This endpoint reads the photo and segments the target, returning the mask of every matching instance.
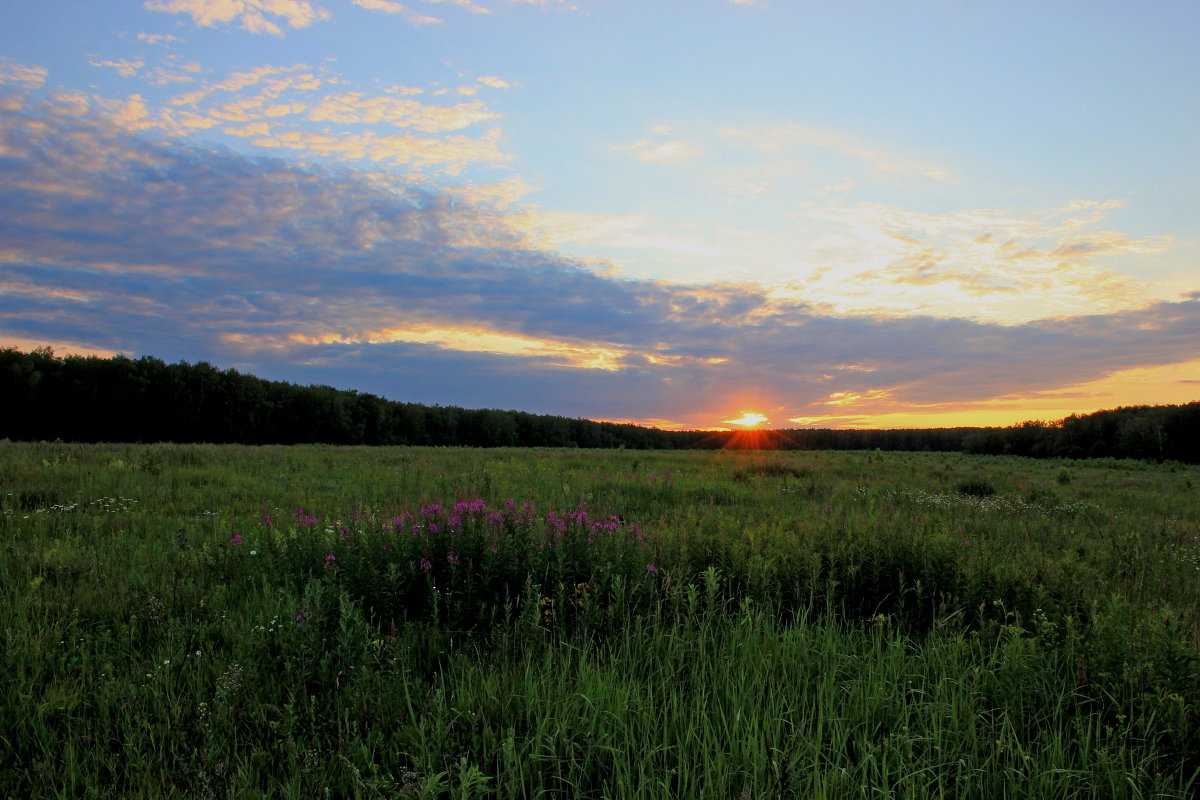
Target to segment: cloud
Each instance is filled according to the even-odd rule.
[[[195,71],[186,69],[182,71],[178,70],[174,70],[162,67],[156,67],[148,71],[146,77],[149,82],[157,86],[160,86],[177,83],[193,83],[196,79],[194,75]]]
[[[796,261],[796,278],[778,294],[800,296],[819,302],[840,313],[905,315],[919,313],[1012,323],[1055,317],[1120,311],[1178,294],[1177,286],[1153,284],[1101,266],[1098,260],[1129,254],[1164,253],[1172,244],[1168,237],[1136,237],[1099,227],[1115,203],[1075,201],[1064,207],[1017,215],[1000,209],[969,209],[940,213],[921,212],[880,203],[810,207],[798,218],[823,232],[808,243],[807,252]]]
[[[460,176],[474,166],[498,167],[509,163],[512,157],[501,149],[502,132],[495,126],[481,130],[477,128],[500,117],[480,100],[420,102],[414,98],[424,92],[419,87],[393,86],[371,92],[329,90],[346,83],[328,64],[316,67],[300,63],[289,65],[267,65],[241,70],[156,103],[149,97],[162,97],[154,92],[115,98],[79,92],[60,94],[59,112],[70,102],[77,113],[106,112],[109,123],[134,131],[155,131],[174,137],[188,137],[204,131],[240,139],[253,147],[338,162],[369,162],[382,166],[444,176]],[[187,62],[177,67],[185,73],[169,73],[156,68],[141,73],[151,83],[190,81],[202,68]],[[95,62],[95,64],[128,69],[144,66],[139,62]]]
[[[49,73],[44,67],[22,65],[6,58],[0,58],[0,84],[8,85],[27,90],[39,88],[44,85]]]
[[[447,2],[465,9],[474,14],[487,14],[491,13],[491,9],[468,0],[425,0],[431,3],[440,3]]]
[[[255,34],[283,35],[283,30],[274,18],[279,18],[292,28],[304,28],[315,22],[330,19],[329,13],[303,0],[146,0],[143,6],[149,10],[190,16],[197,25],[203,27],[213,27],[236,22],[242,29]]]
[[[397,127],[410,127],[427,132],[457,131],[483,121],[495,119],[498,115],[490,111],[480,102],[476,101],[447,106],[424,104],[408,99],[401,99],[385,96],[368,96],[362,92],[348,92],[324,97],[308,109],[307,119],[317,122],[335,122],[341,124],[371,124],[385,122]]]
[[[601,418],[668,419],[704,426],[746,409],[749,395],[776,419],[814,417],[852,419],[914,406],[932,409],[1060,390],[1124,370],[1193,362],[1200,335],[1200,299],[1150,303],[1138,308],[1005,325],[965,319],[836,315],[756,288],[718,283],[685,286],[604,276],[552,249],[532,246],[521,226],[495,204],[473,205],[464,196],[363,172],[297,166],[288,161],[158,141],[110,124],[107,110],[63,99],[0,112],[0,320],[0,341],[72,342],[81,347],[210,361],[281,379],[327,383],[420,402],[509,408]],[[1069,239],[1080,232],[1062,219],[1094,212],[1084,207],[1042,222]],[[1108,247],[1131,246],[1102,236]]]
[[[92,66],[114,68],[121,77],[133,77],[146,63],[140,59],[122,59],[120,60],[90,60],[89,62]]]
[[[725,141],[746,146],[778,157],[798,148],[831,150],[856,160],[875,173],[920,176],[944,182],[951,181],[950,171],[940,165],[892,153],[872,145],[855,136],[800,123],[789,123],[749,129],[729,127],[720,132]]]
[[[397,2],[390,0],[352,0],[353,4],[362,8],[401,16],[408,22],[415,25],[439,24],[443,21],[438,18],[420,14]]]
[[[483,76],[476,79],[479,83],[491,88],[504,89],[510,88],[512,86],[508,82],[496,76]]]
[[[179,37],[167,34],[148,34],[143,32],[139,32],[136,38],[140,41],[153,45],[162,44],[170,44],[182,41]]]
[[[431,168],[449,175],[459,175],[470,165],[478,163],[504,164],[512,158],[499,149],[500,132],[496,128],[479,137],[455,136],[435,139],[402,134],[377,134],[371,131],[359,134],[341,134],[318,133],[292,129],[280,132],[270,132],[249,139],[257,147],[295,151],[307,155],[344,161],[368,161],[391,166],[407,166],[417,170]]]
[[[235,94],[253,86],[265,85],[261,97],[274,99],[287,90],[313,91],[332,81],[328,75],[320,75],[305,63],[286,66],[264,65],[248,70],[233,72],[224,80],[207,85],[197,90],[171,98],[170,103],[176,106],[194,106],[218,92]]]
[[[685,164],[702,153],[703,149],[692,143],[679,140],[673,140],[662,142],[655,142],[644,140],[640,140],[631,144],[615,146],[612,149],[630,153],[639,160],[647,162],[665,164]]]

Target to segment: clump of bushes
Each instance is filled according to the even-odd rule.
[[[991,482],[983,478],[974,478],[957,483],[955,488],[958,493],[969,496],[978,497],[988,497],[996,494],[997,490]]]
[[[733,477],[735,481],[745,482],[753,478],[803,478],[810,477],[815,471],[811,465],[795,465],[782,461],[775,460],[761,462],[734,470]]]

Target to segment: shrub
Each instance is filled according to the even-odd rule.
[[[957,483],[955,488],[960,494],[977,497],[988,497],[996,494],[997,490],[987,479],[981,478],[974,478]]]

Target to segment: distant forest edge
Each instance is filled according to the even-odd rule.
[[[0,349],[0,439],[90,442],[165,442],[188,443],[499,446],[659,449],[715,449],[730,448],[942,451],[1070,458],[1116,457],[1200,463],[1200,401],[1184,405],[1123,407],[1051,422],[1032,421],[1009,427],[872,430],[795,429],[746,432],[675,431],[522,412],[407,403],[322,385],[302,386],[219,369],[206,362],[169,364],[152,357],[55,356],[48,347],[25,353],[13,348]]]

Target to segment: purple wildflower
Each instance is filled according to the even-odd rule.
[[[235,533],[230,540],[230,544],[235,547],[241,546],[243,543],[243,536],[239,533]]]
[[[420,569],[424,572],[428,573],[431,569],[432,565],[431,561],[427,558],[422,558],[419,563]]]
[[[459,562],[459,557],[454,553],[452,552],[447,554],[446,558],[447,562],[451,565],[457,565]]]
[[[309,514],[299,507],[298,507],[292,512],[298,524],[302,527],[311,527],[316,525],[317,523],[315,516]]]
[[[332,568],[337,568],[335,564],[336,560],[336,556],[332,553],[328,553],[325,559],[324,567],[327,569]]]

